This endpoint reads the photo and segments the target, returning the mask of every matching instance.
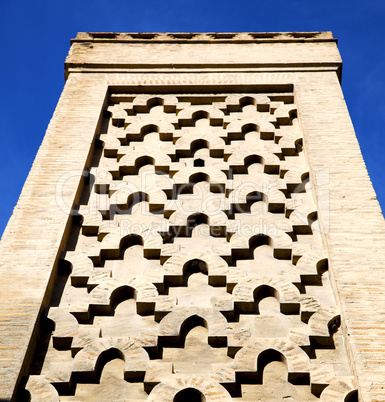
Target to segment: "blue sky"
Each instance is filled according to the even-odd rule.
[[[385,209],[385,179],[383,157],[385,146],[385,101],[382,92],[385,86],[385,2],[381,0],[332,0],[253,1],[167,0],[160,1],[104,0],[40,0],[8,1],[2,0],[0,18],[1,51],[0,56],[0,86],[2,90],[0,101],[0,143],[2,154],[0,161],[3,183],[0,199],[0,234],[2,233],[16,203],[64,85],[64,61],[70,45],[70,41],[79,31],[154,32],[207,32],[330,31],[339,39],[339,48],[344,64],[343,68],[342,87],[367,167],[381,205]]]

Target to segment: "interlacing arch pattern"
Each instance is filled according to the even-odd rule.
[[[37,361],[25,382],[25,394],[33,401],[88,400],[90,394],[116,401],[165,401],[296,400],[351,401],[356,399],[355,383],[348,367],[340,329],[340,319],[329,281],[327,258],[317,220],[317,210],[311,190],[311,178],[302,147],[302,135],[292,93],[274,92],[259,94],[154,95],[150,94],[110,96],[95,144],[95,152],[86,174],[83,195],[75,213],[66,252],[59,263],[57,281],[49,309],[44,319],[39,353],[45,357]],[[207,40],[196,36],[190,40]]]

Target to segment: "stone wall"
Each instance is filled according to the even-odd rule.
[[[115,400],[180,400],[184,398],[274,400],[277,390],[292,400],[355,400],[358,391],[361,400],[382,400],[382,281],[381,271],[385,224],[363,162],[338,81],[341,65],[335,41],[329,33],[294,34],[193,35],[189,37],[123,34],[78,34],[67,59],[67,83],[18,204],[3,237],[1,279],[7,291],[0,294],[2,337],[0,396],[5,400],[29,393],[33,399],[88,400],[113,394]]]

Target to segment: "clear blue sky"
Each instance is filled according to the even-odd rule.
[[[213,32],[320,31],[331,30],[339,40],[339,48],[344,62],[342,84],[344,93],[366,164],[380,202],[385,208],[385,180],[383,151],[385,147],[385,103],[383,92],[385,85],[385,2],[381,0],[332,0],[276,0],[272,1],[242,0],[231,1],[173,0],[135,0],[40,0],[8,1],[2,0],[0,16],[1,49],[0,78],[1,95],[0,102],[0,140],[1,147],[0,170],[4,179],[0,199],[0,234],[2,233],[15,205],[64,85],[64,61],[70,45],[70,38],[74,38],[79,31],[154,32]]]

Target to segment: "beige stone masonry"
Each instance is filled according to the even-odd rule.
[[[0,400],[8,401],[27,394],[34,400],[91,400],[91,395],[109,395],[117,389],[133,394],[116,400],[179,401],[195,392],[209,400],[251,400],[268,395],[271,389],[262,379],[278,381],[277,389],[297,400],[341,401],[356,397],[363,401],[385,401],[384,304],[384,275],[385,223],[364,164],[339,84],[341,61],[336,44],[330,33],[217,34],[81,34],[73,41],[66,63],[66,84],[17,205],[2,238],[0,253]],[[34,354],[42,345],[39,328],[47,316],[55,324],[45,360]],[[140,225],[130,232],[132,239],[145,239],[124,249],[123,216]],[[252,221],[258,211],[270,227],[246,234],[240,229]],[[244,190],[249,162],[249,186],[265,181],[271,185],[250,201],[251,191]],[[89,379],[98,379],[99,357],[112,350],[118,357],[105,364],[99,384],[89,384]],[[57,272],[64,259],[72,270],[56,302],[60,280]],[[84,202],[83,182],[86,170],[96,177],[88,199]],[[143,175],[151,178],[139,200],[133,186],[141,186]],[[269,242],[255,245],[254,258],[248,255],[256,233]],[[189,233],[192,214],[206,214],[207,222],[197,218],[197,226]],[[199,206],[209,198],[208,207],[220,205],[220,213],[206,212]],[[186,266],[199,258],[198,270],[186,278]],[[136,327],[117,322],[115,316],[133,319]],[[163,107],[148,106],[154,98],[164,96]],[[128,209],[134,202],[146,206],[134,213]],[[108,384],[108,376],[120,372],[123,377]],[[83,217],[82,224],[70,216],[75,209]],[[79,228],[76,244],[70,245],[77,224]],[[162,228],[148,236],[149,224]],[[95,138],[104,143],[96,164],[98,143]],[[192,187],[185,194],[171,195],[184,187]],[[245,95],[256,102],[241,104]],[[130,294],[117,306],[123,291]],[[192,363],[198,351],[202,360]],[[262,273],[257,261],[265,261]],[[72,385],[77,389],[67,396]],[[269,355],[269,365],[262,362]]]

